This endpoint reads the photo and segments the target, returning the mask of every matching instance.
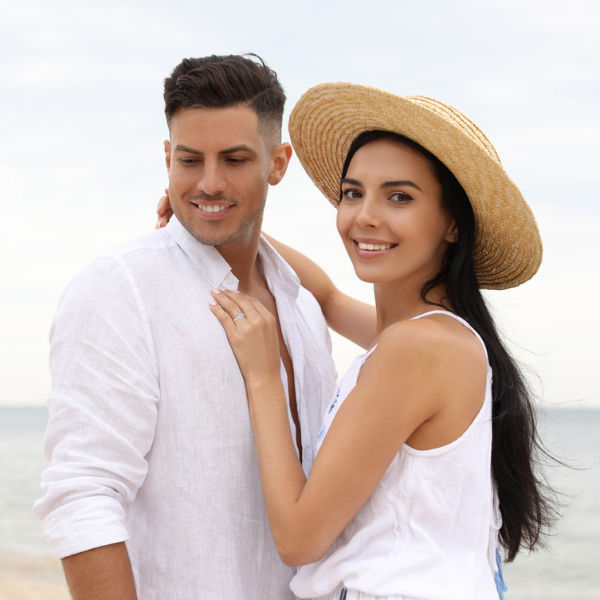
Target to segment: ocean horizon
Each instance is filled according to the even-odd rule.
[[[547,549],[528,555],[519,555],[513,564],[505,565],[505,577],[509,590],[506,595],[506,600],[583,600],[600,598],[600,505],[600,409],[546,408],[540,410],[540,430],[545,446],[568,466],[553,464],[547,470],[548,479],[559,493],[561,518],[547,540]],[[43,439],[47,418],[46,407],[0,407],[0,555],[12,554],[27,557],[52,557],[51,552],[43,537],[43,527],[31,510],[34,502],[40,496],[40,476],[47,463],[43,453]]]

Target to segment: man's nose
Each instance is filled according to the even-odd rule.
[[[226,187],[226,181],[218,165],[209,164],[205,164],[202,174],[197,184],[199,191],[207,195],[212,196],[218,195],[224,192]]]

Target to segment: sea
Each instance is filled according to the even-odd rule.
[[[560,520],[547,540],[547,549],[528,555],[519,555],[515,562],[504,566],[505,579],[509,589],[505,596],[507,600],[600,600],[600,410],[588,409],[545,408],[540,411],[540,429],[544,443],[565,465],[553,464],[547,472],[550,481],[560,494]],[[43,439],[47,418],[46,408],[41,407],[0,407],[0,552],[36,557],[52,555],[44,540],[42,526],[32,511],[32,505],[40,495],[39,483],[41,472],[48,465],[43,453]]]

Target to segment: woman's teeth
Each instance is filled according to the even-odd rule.
[[[365,243],[357,242],[359,248],[365,250],[386,250],[390,248],[391,248],[391,244],[386,245],[370,244]]]

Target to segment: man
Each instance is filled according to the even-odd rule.
[[[275,74],[263,63],[238,55],[183,60],[165,82],[165,111],[171,137],[165,144],[170,199],[175,215],[167,227],[113,251],[93,263],[69,285],[60,302],[51,333],[51,368],[53,380],[46,448],[51,464],[42,477],[43,496],[34,509],[44,521],[47,540],[62,560],[73,599],[158,600],[293,598],[287,586],[293,572],[280,561],[269,533],[242,378],[222,327],[208,309],[211,289],[221,286],[255,295],[278,319],[282,366],[281,373],[289,395],[290,422],[305,469],[310,469],[321,417],[335,384],[326,325],[314,298],[301,287],[292,270],[260,235],[267,188],[283,179],[292,152],[289,144],[281,142],[281,125],[285,96]]]

